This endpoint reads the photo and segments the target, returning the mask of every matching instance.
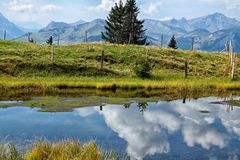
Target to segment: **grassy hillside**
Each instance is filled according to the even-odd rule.
[[[229,77],[231,69],[230,64],[230,57],[222,53],[210,53],[194,51],[188,51],[165,49],[161,49],[157,47],[135,46],[128,46],[107,44],[101,43],[81,44],[66,46],[55,46],[55,64],[51,65],[51,46],[31,44],[27,43],[11,41],[0,41],[0,86],[5,89],[14,88],[38,88],[42,89],[57,88],[98,88],[103,89],[122,88],[126,89],[145,88],[206,88],[229,89],[240,89],[240,83],[237,81],[232,82]],[[155,65],[152,73],[152,77],[148,79],[141,79],[136,76],[133,70],[136,60],[141,58],[146,59]],[[189,65],[189,77],[186,81],[184,78],[184,64],[186,60]],[[104,70],[100,70],[101,62],[101,53],[103,49],[105,52]],[[237,63],[236,72],[238,78],[240,74],[240,63]]]

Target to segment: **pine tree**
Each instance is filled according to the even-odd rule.
[[[169,48],[177,49],[178,47],[177,48],[177,44],[174,34],[171,38],[171,39],[168,45]]]
[[[144,21],[140,20],[138,20],[139,9],[136,4],[136,0],[127,0],[127,1],[125,5],[124,23],[124,31],[125,43],[130,44],[145,45],[147,39],[145,35],[145,30],[143,25],[144,23]]]
[[[143,25],[144,21],[138,20],[139,9],[136,4],[136,0],[127,0],[125,5],[122,4],[124,3],[120,0],[120,2],[115,4],[115,5],[111,10],[108,17],[107,18],[105,28],[106,32],[102,34],[102,38],[106,41],[111,42],[109,43],[130,44],[145,45],[146,43],[147,37],[146,39],[144,27]]]
[[[49,45],[53,45],[53,37],[51,35],[48,40],[47,38],[46,44],[47,43]]]
[[[124,38],[122,32],[123,34],[123,25],[124,7],[123,2],[120,0],[120,2],[119,3],[115,3],[115,5],[111,10],[108,17],[107,18],[105,28],[106,32],[104,34],[102,31],[102,38],[106,41],[107,41],[111,43],[116,43],[123,44],[124,42]]]

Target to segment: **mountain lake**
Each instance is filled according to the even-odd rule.
[[[28,107],[24,106],[24,101],[0,101],[0,105],[5,106],[0,109],[0,141],[14,144],[20,150],[26,150],[35,141],[41,139],[46,139],[52,142],[67,139],[77,140],[82,143],[95,140],[102,151],[114,152],[119,157],[125,157],[126,159],[149,160],[156,160],[163,159],[167,160],[184,159],[194,160],[198,159],[225,160],[236,160],[240,158],[240,108],[222,103],[227,98],[211,97],[190,99],[166,101],[162,100],[153,102],[143,102],[139,103],[136,101],[125,105],[107,104],[100,106],[93,106],[75,107],[69,111],[61,111],[49,112],[41,110],[41,106],[37,107]],[[65,98],[64,102],[78,102],[79,98]],[[42,99],[45,97],[33,97],[33,99]],[[240,98],[236,96],[231,98],[238,100]]]

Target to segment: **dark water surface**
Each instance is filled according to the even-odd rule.
[[[101,111],[99,106],[74,109],[74,112],[64,112],[54,113],[40,112],[35,108],[33,109],[22,106],[0,109],[0,141],[5,142],[12,142],[20,148],[24,148],[30,144],[36,139],[45,138],[51,141],[56,141],[66,139],[75,139],[84,142],[94,139],[101,148],[105,150],[113,150],[119,154],[126,154],[132,159],[167,159],[171,160],[182,159],[191,159],[195,160],[199,159],[220,160],[236,160],[240,159],[240,108],[219,104],[213,104],[209,102],[221,101],[224,99],[212,97],[202,98],[196,100],[187,100],[185,104],[180,100],[168,102],[164,101],[145,103],[134,103],[130,105],[105,105]],[[10,102],[0,102],[1,103],[12,103]]]

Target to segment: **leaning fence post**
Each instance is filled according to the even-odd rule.
[[[231,77],[233,81],[235,77],[235,67],[236,59],[236,55],[233,50],[232,40],[231,40],[229,41],[227,47],[228,45],[227,49],[228,47],[228,52],[230,56],[231,60],[231,70],[232,68],[231,73]]]
[[[54,64],[54,45],[52,45],[51,60],[52,64]]]
[[[186,60],[184,67],[184,69],[185,73],[184,71],[185,77],[186,80],[188,76],[188,64]]]
[[[101,71],[103,69],[104,63],[104,50],[102,50],[101,63]]]

